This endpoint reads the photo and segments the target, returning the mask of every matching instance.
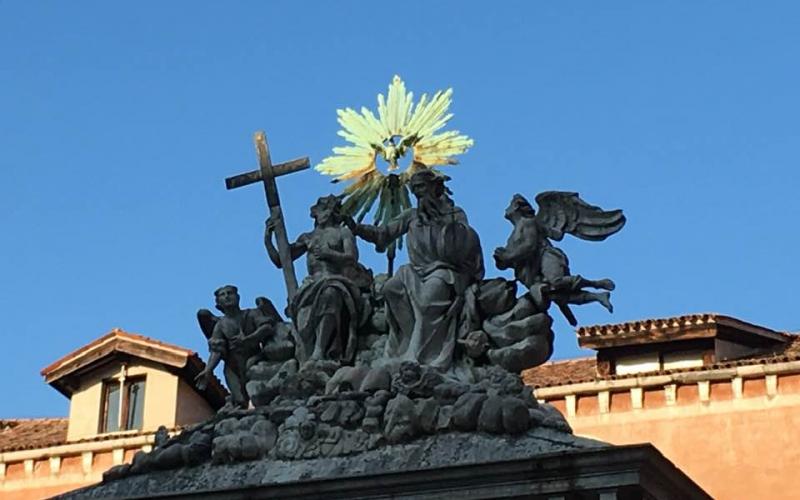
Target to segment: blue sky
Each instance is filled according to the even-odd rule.
[[[64,354],[117,327],[207,352],[193,312],[213,305],[212,290],[224,283],[237,283],[246,306],[259,294],[284,303],[282,275],[267,262],[261,242],[265,209],[262,189],[255,186],[227,193],[222,179],[257,166],[250,136],[256,130],[266,130],[275,162],[306,155],[316,164],[340,143],[334,110],[346,106],[375,106],[375,97],[399,73],[416,95],[451,86],[455,89],[452,126],[475,138],[475,146],[450,173],[455,197],[480,233],[485,253],[504,243],[510,229],[501,214],[515,191],[528,196],[550,189],[579,191],[588,202],[625,210],[630,222],[621,233],[601,244],[570,239],[563,242],[575,273],[616,279],[614,316],[595,304],[575,310],[584,325],[714,310],[781,330],[800,330],[794,289],[800,277],[799,244],[800,74],[800,9],[794,2],[406,2],[387,4],[371,2],[0,2],[0,260],[3,361],[0,365],[0,417],[65,415],[68,401],[43,383],[38,370]],[[278,181],[291,236],[309,229],[308,207],[317,197],[339,188],[312,170]],[[555,359],[584,355],[567,323],[557,318]],[[379,271],[385,261],[363,245],[363,261]],[[488,259],[488,276],[507,275],[493,269]]]

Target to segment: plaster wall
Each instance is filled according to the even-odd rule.
[[[74,483],[49,486],[35,486],[17,491],[11,490],[7,492],[9,499],[22,500],[39,500],[52,497],[69,491],[91,485],[99,481],[99,478],[97,481],[83,482],[78,482]]]
[[[145,399],[142,431],[149,432],[157,430],[159,426],[163,425],[169,428],[175,427],[178,396],[178,388],[179,378],[171,373],[147,366],[138,366],[130,368],[129,375],[134,376],[140,374],[146,375]]]
[[[0,453],[0,499],[10,498],[19,499],[48,498],[55,495],[99,482],[104,471],[115,465],[131,462],[135,453],[141,450],[150,452],[154,439],[154,434],[142,434],[132,437],[121,436],[114,439],[107,439],[65,444],[47,448],[24,450]]]
[[[70,400],[69,419],[67,437],[68,442],[92,436],[98,434],[100,413],[100,404],[102,396],[102,376],[98,375],[97,381],[93,378],[82,383],[80,389],[74,392]],[[110,371],[103,374],[110,377]]]
[[[693,351],[685,351],[667,352],[662,354],[663,368],[665,370],[670,370],[692,368],[699,368],[703,366],[703,352],[699,350]]]
[[[713,497],[721,500],[758,498],[781,499],[797,498],[800,494],[795,474],[800,468],[800,447],[794,429],[800,428],[800,374],[778,377],[767,383],[764,378],[748,380],[737,388],[732,380],[679,386],[676,390],[670,388],[612,393],[611,399],[641,399],[641,409],[634,408],[635,404],[619,405],[611,404],[606,412],[599,411],[596,395],[579,395],[572,412],[567,411],[569,406],[556,399],[556,407],[564,413],[576,434],[620,445],[650,442]]]
[[[201,397],[197,392],[184,381],[179,379],[178,384],[178,392],[175,425],[179,426],[183,426],[206,420],[215,414],[213,410],[206,400]]]
[[[179,377],[149,364],[137,364],[127,366],[127,377],[145,376],[145,398],[143,412],[143,427],[141,431],[155,431],[161,424],[171,428],[176,425],[176,414]],[[67,439],[71,441],[92,437],[98,434],[101,409],[103,380],[119,379],[122,363],[113,363],[85,377],[79,389],[73,393],[70,403],[69,421]]]
[[[24,464],[22,468],[8,467],[7,472],[0,482],[0,498],[29,499],[37,499],[46,498],[81,487],[99,482],[102,478],[102,472],[108,468],[106,462],[112,463],[111,450],[93,454],[88,462],[80,455],[65,457],[61,457],[58,470],[53,470],[50,466],[50,459],[31,460],[32,465],[31,470],[25,470]]]
[[[660,369],[659,357],[658,353],[646,353],[642,354],[621,356],[616,359],[616,368],[615,373],[619,375],[633,374],[637,373],[654,372]]]

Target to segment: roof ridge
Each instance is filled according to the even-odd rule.
[[[564,359],[549,361],[538,366],[552,365],[557,364],[562,364],[572,362],[582,361],[589,360],[595,360],[597,356],[593,355],[588,355],[586,356],[578,357],[574,358]],[[538,367],[532,367],[537,369]]]
[[[69,418],[67,415],[62,417],[20,417],[0,418],[0,422],[19,422],[42,421],[47,421],[68,420]]]
[[[139,340],[145,340],[162,346],[179,350],[192,354],[196,351],[172,343],[163,341],[152,337],[137,333],[123,330],[119,328],[115,328],[111,332],[121,336]]]
[[[700,312],[698,313],[692,313],[673,316],[650,318],[635,319],[613,323],[606,323],[581,326],[576,330],[579,334],[583,331],[594,330],[605,330],[614,327],[619,327],[625,325],[633,325],[647,323],[673,322],[677,321],[695,319],[704,319],[713,321],[720,317],[735,319],[735,317],[715,312]]]
[[[125,331],[118,327],[114,327],[107,333],[71,351],[45,367],[40,371],[40,375],[45,376],[70,359],[80,355],[94,348],[114,339],[123,339],[136,342],[144,342],[167,349],[178,351],[189,357],[197,353],[193,350],[174,344],[158,340],[141,334]]]

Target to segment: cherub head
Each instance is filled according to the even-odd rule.
[[[419,381],[422,375],[422,369],[420,365],[411,361],[403,361],[399,368],[399,375],[400,379],[404,384],[409,385]]]
[[[533,218],[536,214],[535,210],[525,197],[519,194],[515,194],[512,198],[505,212],[505,219],[513,221],[517,216]]]
[[[389,443],[395,443],[412,439],[417,433],[417,427],[416,408],[414,402],[406,396],[399,394],[389,401],[384,412],[384,435]]]

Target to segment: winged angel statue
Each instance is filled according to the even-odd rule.
[[[210,356],[205,368],[195,379],[199,389],[204,390],[215,368],[221,360],[225,362],[224,374],[227,386],[231,394],[231,404],[246,408],[250,398],[246,387],[248,369],[262,357],[269,349],[264,349],[269,341],[274,344],[277,339],[276,326],[281,320],[280,315],[270,300],[263,297],[256,298],[256,308],[240,308],[238,289],[232,285],[226,285],[214,291],[216,307],[224,316],[218,317],[206,309],[198,310],[197,317],[200,327],[208,341]]]
[[[539,209],[538,214],[525,197],[519,194],[514,195],[505,213],[505,217],[513,224],[514,228],[505,246],[495,249],[494,258],[497,266],[500,270],[513,268],[516,279],[527,287],[538,310],[546,310],[552,301],[557,305],[571,325],[577,325],[577,320],[568,305],[598,302],[611,312],[610,292],[616,287],[611,279],[590,280],[578,275],[571,275],[567,255],[552,244],[551,240],[560,241],[566,233],[585,240],[601,241],[621,230],[627,221],[621,210],[605,210],[587,203],[579,197],[578,193],[553,191],[537,194],[536,199]],[[603,292],[585,290],[588,288],[599,289]]]

